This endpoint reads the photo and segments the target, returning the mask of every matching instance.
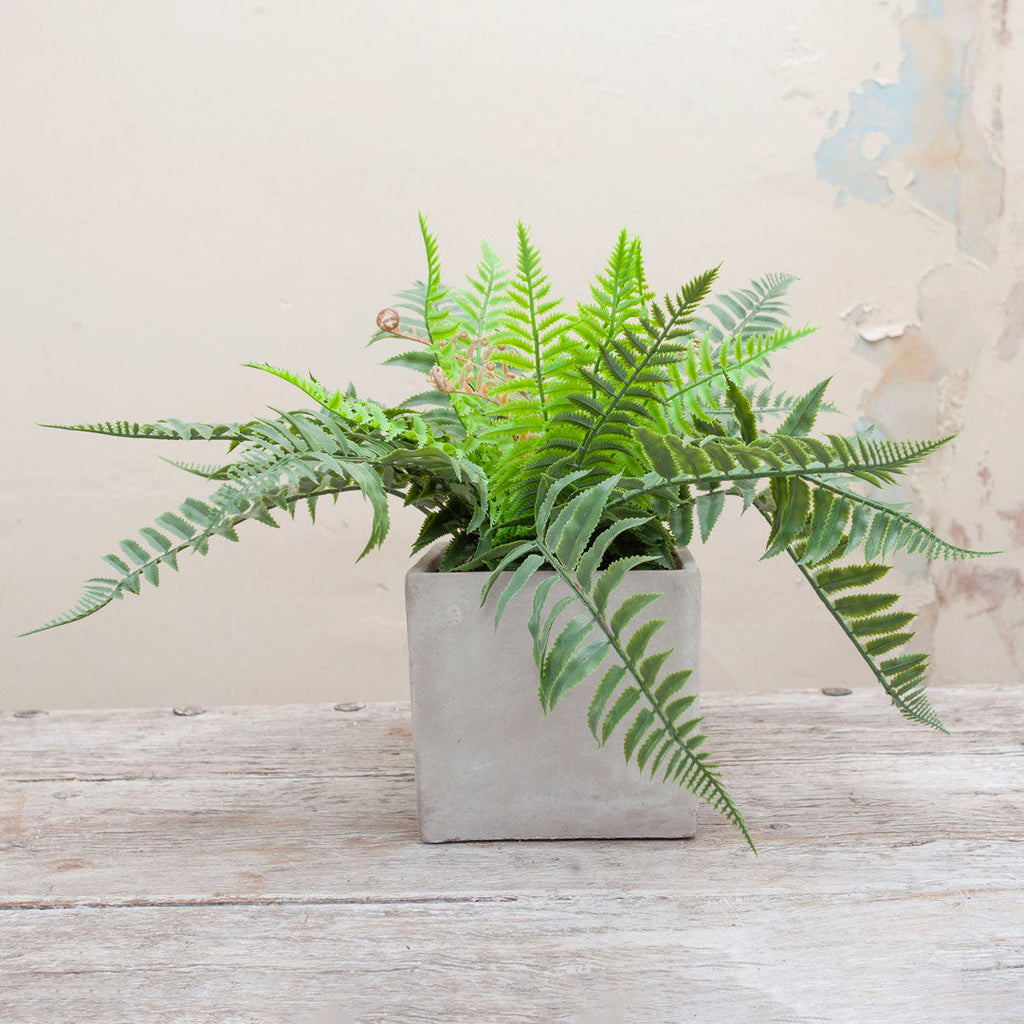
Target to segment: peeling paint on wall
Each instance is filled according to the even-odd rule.
[[[839,187],[836,204],[844,203],[848,194],[869,202],[887,202],[899,191],[956,226],[959,247],[987,263],[994,258],[998,225],[1003,203],[1004,172],[994,150],[998,138],[999,110],[995,107],[988,136],[977,118],[974,82],[979,49],[989,31],[983,7],[972,0],[921,0],[915,12],[901,22],[901,38],[905,55],[895,83],[866,80],[860,90],[850,94],[850,113],[845,123],[819,146],[816,153],[817,174],[824,180]]]

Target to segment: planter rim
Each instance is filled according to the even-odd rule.
[[[448,545],[447,542],[440,542],[425,550],[407,571],[411,575],[435,575],[442,578],[453,577],[471,578],[475,576],[490,576],[489,570],[475,570],[468,572],[440,572],[438,567]],[[686,572],[700,572],[697,563],[689,548],[673,548],[677,562],[676,568],[670,570],[662,568],[636,568],[630,570],[629,576],[642,575],[660,576],[665,573]],[[540,568],[538,573],[550,572],[550,569]],[[511,575],[511,569],[501,575]]]

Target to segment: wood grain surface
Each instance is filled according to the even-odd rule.
[[[31,718],[0,712],[0,1021],[12,1024],[366,1022],[846,1022],[1024,1022],[1024,686],[936,689],[932,699],[952,733],[948,737],[904,722],[876,690],[829,698],[817,690],[759,695],[709,694],[702,698],[711,745],[759,846],[756,858],[731,828],[706,811],[695,840],[421,844],[417,836],[408,707],[392,703],[343,712],[322,706],[212,708],[188,717],[167,710],[55,711]]]

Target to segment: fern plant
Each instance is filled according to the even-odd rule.
[[[980,555],[939,538],[880,490],[950,439],[891,442],[866,435],[812,434],[820,414],[835,411],[826,399],[827,379],[801,395],[779,391],[768,378],[771,355],[812,332],[786,324],[786,294],[794,278],[771,274],[744,288],[712,296],[719,269],[704,271],[658,302],[648,286],[640,240],[622,230],[584,300],[573,308],[556,297],[526,225],[517,225],[515,264],[508,269],[489,246],[462,289],[444,284],[437,241],[421,215],[428,274],[378,315],[373,342],[403,342],[385,361],[424,373],[426,386],[395,409],[266,363],[248,364],[301,390],[308,406],[236,423],[106,422],[59,427],[116,437],[226,443],[228,459],[209,465],[173,459],[172,464],[216,485],[205,499],[188,498],[104,556],[108,572],[89,580],[76,605],[31,633],[77,621],[177,570],[183,552],[205,555],[214,537],[236,542],[247,520],[277,528],[277,517],[304,505],[314,520],[320,500],[360,491],[374,511],[364,555],[386,539],[392,498],[424,513],[414,552],[445,539],[442,572],[486,572],[482,600],[498,586],[497,619],[538,571],[549,570],[535,589],[529,622],[543,708],[548,713],[577,685],[592,686],[588,723],[599,745],[620,737],[624,754],[640,771],[689,788],[751,837],[706,746],[692,696],[682,695],[689,671],[663,672],[669,654],[655,640],[664,623],[643,616],[658,594],[617,595],[618,586],[635,567],[673,569],[675,548],[709,540],[727,505],[764,518],[765,557],[788,556],[903,716],[942,730],[926,694],[927,656],[907,651],[914,616],[894,593],[877,589],[899,550],[952,561]]]

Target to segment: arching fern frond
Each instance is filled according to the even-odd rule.
[[[155,520],[155,525],[138,531],[143,542],[130,538],[120,541],[120,553],[105,554],[104,559],[117,573],[115,577],[96,577],[87,581],[83,597],[70,609],[24,636],[83,619],[128,594],[139,595],[143,583],[159,586],[161,565],[178,572],[178,555],[188,550],[206,556],[212,537],[219,536],[237,543],[237,527],[249,519],[277,528],[272,512],[279,507],[293,516],[295,504],[327,494],[335,495],[347,490],[364,490],[375,504],[375,524],[370,544],[380,543],[386,531],[386,518],[379,519],[384,486],[379,478],[371,480],[369,466],[350,466],[359,477],[319,477],[307,461],[297,457],[267,460],[261,469],[258,457],[254,457],[243,467],[237,467],[233,479],[215,492],[207,501],[190,498]]]
[[[821,521],[829,520],[840,537],[848,530],[847,552],[851,554],[863,544],[865,557],[870,563],[878,558],[888,558],[901,550],[922,555],[926,558],[959,561],[998,553],[964,548],[944,540],[903,510],[878,499],[858,494],[833,481],[815,479],[813,489],[814,514]],[[806,564],[830,551],[827,542],[805,549],[802,559]]]
[[[767,435],[748,443],[732,436],[710,436],[700,442],[655,432],[639,426],[635,434],[656,476],[674,486],[686,485],[704,489],[732,482],[804,477],[815,480],[820,476],[843,474],[863,478],[892,480],[896,475],[948,442],[949,437],[931,441],[909,442],[877,441],[828,435],[828,442],[814,438]],[[633,492],[634,496],[657,491],[664,483],[645,484]]]
[[[915,613],[892,609],[899,599],[897,594],[864,591],[866,587],[882,580],[890,570],[890,566],[874,562],[835,564],[849,553],[848,539],[843,536],[829,555],[811,564],[806,563],[804,541],[788,546],[787,551],[803,576],[903,716],[941,731],[946,731],[926,695],[928,659],[924,653],[893,654],[912,640],[915,634],[907,628],[916,617]],[[765,518],[772,522],[773,515],[768,505],[760,502],[758,506]]]
[[[93,433],[112,437],[164,440],[216,440],[239,441],[245,440],[244,425],[237,423],[196,423],[173,419],[168,419],[146,424],[127,421],[112,421],[82,424],[57,424],[45,423],[39,425],[51,429]]]
[[[537,537],[514,553],[523,559],[499,595],[497,617],[543,564],[556,571],[535,588],[529,626],[540,676],[539,696],[545,711],[551,711],[572,688],[595,676],[606,659],[612,659],[595,690],[589,713],[590,726],[599,743],[606,743],[619,726],[624,726],[623,753],[641,769],[685,787],[719,811],[740,830],[753,848],[747,827],[722,782],[720,770],[702,747],[706,737],[698,730],[702,719],[687,715],[696,698],[683,692],[692,671],[685,669],[662,673],[672,651],[648,652],[650,643],[665,622],[650,618],[634,628],[634,620],[660,594],[634,594],[618,600],[617,590],[628,572],[651,561],[644,555],[621,559],[598,571],[608,549],[618,535],[643,520],[620,519],[598,530],[618,478],[613,477],[576,495],[563,505],[537,511]],[[571,606],[581,610],[566,621],[552,639],[556,621]],[[557,579],[563,585],[563,595],[548,606]],[[501,567],[490,576],[496,580]]]

